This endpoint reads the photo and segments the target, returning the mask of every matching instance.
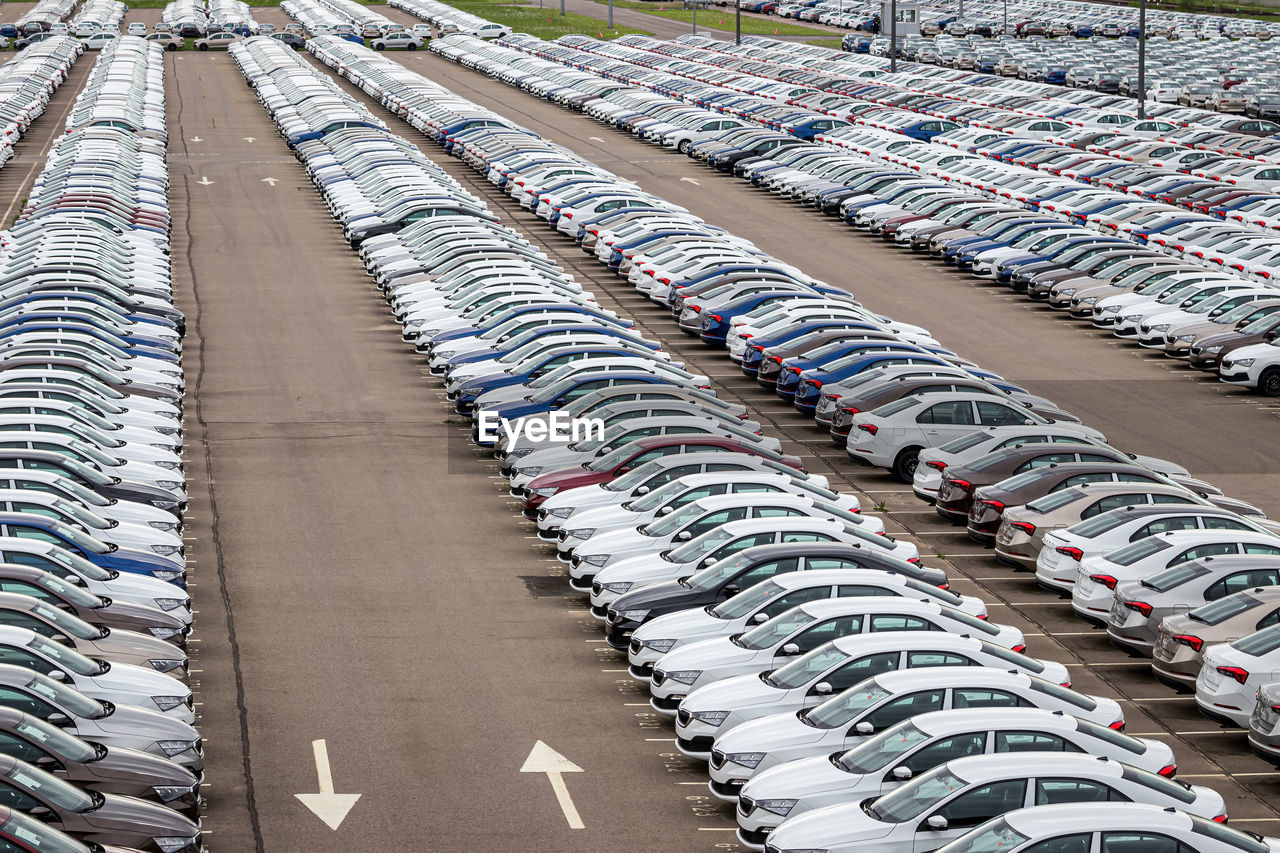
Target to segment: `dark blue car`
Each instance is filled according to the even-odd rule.
[[[184,571],[172,561],[152,552],[104,543],[75,528],[54,519],[27,513],[0,513],[0,536],[33,539],[60,547],[106,570],[150,576],[169,582],[185,589]]]

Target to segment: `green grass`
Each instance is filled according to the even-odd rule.
[[[607,27],[606,20],[569,12],[561,17],[557,0],[545,0],[543,8],[537,8],[527,3],[514,4],[487,0],[468,0],[464,2],[450,2],[453,7],[481,16],[490,21],[511,27],[513,31],[530,34],[546,40],[552,40],[568,34],[600,34],[607,40],[630,34],[652,35],[649,31],[623,26]]]
[[[804,43],[821,47],[836,49],[840,49],[842,44],[842,37],[833,37],[831,38],[822,38],[806,39]]]
[[[681,21],[692,25],[696,13],[692,10],[685,10],[681,1],[659,0],[655,2],[639,2],[635,0],[614,0],[614,7],[638,11],[658,17]],[[826,31],[818,28],[786,23],[779,20],[771,20],[754,16],[743,16],[741,20],[741,32],[745,34],[762,35],[813,35]],[[697,21],[700,26],[731,31],[735,29],[733,9],[709,8],[697,11]],[[593,0],[602,5],[607,5],[608,0]]]

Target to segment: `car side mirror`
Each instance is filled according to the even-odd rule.
[[[949,828],[949,823],[944,816],[935,814],[929,817],[926,822],[926,827],[930,830],[938,832],[945,831]]]
[[[1034,425],[1034,421],[1030,419],[1024,419],[1023,425],[1026,426],[1030,426]]]
[[[709,567],[717,562],[716,558],[712,557],[708,557],[703,561],[702,566]]]
[[[859,721],[854,727],[854,732],[859,735],[866,736],[874,734],[875,730],[873,724],[867,721]]]
[[[721,593],[727,598],[735,595],[740,592],[740,587],[734,584],[729,584],[722,588]]]
[[[68,726],[72,721],[67,715],[60,712],[55,712],[46,718],[46,722],[52,725],[60,727]]]
[[[635,490],[635,495],[644,495],[650,492],[650,487],[646,486],[641,486]]]
[[[559,397],[552,401],[552,407],[558,408],[566,404],[566,397]]]
[[[1280,335],[1280,328],[1267,333],[1264,337],[1264,340],[1268,341],[1268,342],[1276,340]]]
[[[80,586],[83,585],[83,580],[79,576],[72,574],[68,575],[63,579],[74,585]]]
[[[674,507],[668,506],[664,506],[658,510],[658,515],[664,515],[668,514],[673,511]]]
[[[913,776],[911,769],[905,766],[899,766],[894,768],[891,775],[893,779],[900,782],[904,782],[911,779]]]
[[[679,532],[675,538],[679,541],[689,541],[692,537],[692,532],[685,530]]]
[[[814,695],[829,695],[833,693],[833,687],[829,682],[819,682],[813,689]]]
[[[749,620],[754,624],[761,624],[768,620],[769,618],[768,614],[764,612],[758,612]]]
[[[619,475],[624,474],[632,470],[631,466],[627,465],[618,468],[616,472]]]
[[[50,679],[60,682],[65,682],[67,679],[66,673],[56,669],[49,672],[47,675]]]
[[[48,807],[42,806],[36,806],[26,810],[26,813],[30,816],[43,820],[47,820],[53,817],[53,812]]]
[[[800,649],[798,645],[794,643],[786,643],[781,650],[781,654],[785,656],[794,656],[800,654]]]
[[[56,759],[48,755],[44,755],[37,758],[34,763],[40,767],[50,767],[56,765],[57,763]]]

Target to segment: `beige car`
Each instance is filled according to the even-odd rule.
[[[1200,498],[1176,486],[1129,482],[1100,482],[1083,484],[1049,494],[1023,505],[1006,509],[996,534],[995,549],[997,559],[1011,566],[1034,571],[1038,555],[1048,532],[1063,529],[1095,515],[1125,506],[1161,503],[1205,503]]]
[[[1153,652],[1152,671],[1158,680],[1182,690],[1194,690],[1203,660],[1203,650],[1217,644],[1231,642],[1272,625],[1280,624],[1280,585],[1239,592],[1206,604],[1187,613],[1166,617],[1161,624]]]
[[[227,49],[233,44],[243,41],[242,37],[232,32],[218,32],[199,39],[193,42],[193,47],[198,50],[203,51],[207,51],[213,49]]]

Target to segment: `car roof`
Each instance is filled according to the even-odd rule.
[[[1103,803],[1091,802],[1044,805],[1015,810],[1004,815],[1004,819],[1019,832],[1037,839],[1043,836],[1069,832],[1078,832],[1085,826],[1091,831],[1130,830],[1145,830],[1155,826],[1188,830],[1192,825],[1191,817],[1182,812],[1149,804],[1128,802]]]
[[[970,730],[975,727],[981,729],[1018,728],[1034,727],[1040,730],[1076,731],[1080,721],[1077,717],[1058,711],[1029,707],[988,707],[984,708],[959,708],[928,712],[911,717],[910,722],[918,729],[931,736],[937,736],[953,732]]]
[[[1013,775],[1037,776],[1067,774],[1098,778],[1119,778],[1126,766],[1104,756],[1074,753],[1037,753],[1034,763],[1028,762],[1026,756],[1015,753],[970,756],[951,760],[944,765],[948,770],[971,784],[1008,777],[1012,771]]]

